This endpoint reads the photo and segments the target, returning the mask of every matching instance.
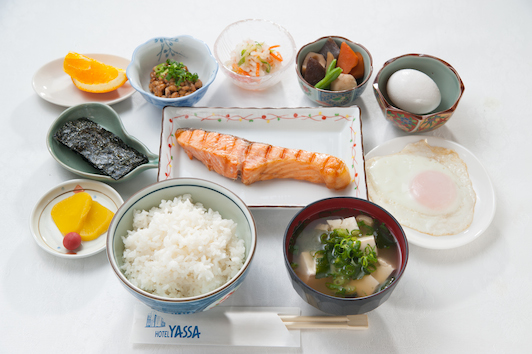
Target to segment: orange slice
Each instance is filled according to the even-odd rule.
[[[95,93],[103,93],[115,90],[122,86],[127,80],[126,71],[103,63],[96,60],[77,53],[69,52],[64,58],[63,68],[66,73],[71,76],[73,82],[76,87],[83,91]]]

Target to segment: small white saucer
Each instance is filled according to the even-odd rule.
[[[61,106],[68,107],[90,102],[97,102],[111,105],[123,101],[132,95],[135,91],[128,81],[122,86],[116,90],[106,93],[91,93],[82,91],[75,87],[70,76],[63,71],[63,64],[64,58],[59,58],[48,63],[41,67],[34,75],[32,83],[35,91],[40,97],[50,102]],[[117,56],[105,54],[85,54],[89,57],[118,68],[126,69],[131,60]]]
[[[68,258],[84,258],[95,254],[104,250],[106,246],[106,232],[94,240],[82,243],[80,247],[74,251],[70,251],[64,248],[63,243],[63,236],[55,224],[51,216],[51,210],[55,204],[79,191],[84,191],[90,194],[93,199],[115,213],[123,203],[123,199],[118,192],[105,183],[91,180],[75,179],[60,184],[47,192],[36,204],[31,214],[30,223],[30,228],[34,238],[38,245],[47,252],[59,257]]]

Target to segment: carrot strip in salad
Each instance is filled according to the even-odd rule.
[[[236,72],[239,74],[243,75],[250,76],[250,74],[242,69],[243,68],[238,68],[238,70]]]
[[[280,53],[276,52],[277,53],[271,52],[270,55],[279,61],[283,61],[283,59]]]

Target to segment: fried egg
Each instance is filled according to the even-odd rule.
[[[464,231],[472,223],[476,201],[476,195],[467,170],[467,166],[455,151],[448,149],[429,145],[426,140],[421,140],[415,143],[408,144],[400,153],[384,156],[379,156],[366,161],[366,174],[369,199],[384,208],[396,218],[400,224],[426,234],[435,236],[452,235]]]

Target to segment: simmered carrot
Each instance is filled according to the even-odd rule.
[[[348,73],[358,64],[359,58],[351,48],[343,41],[340,47],[340,50],[337,61],[337,67],[342,68],[343,73]]]
[[[358,79],[363,78],[364,74],[364,61],[361,53],[359,52],[355,52],[358,58],[358,63],[355,67],[354,66],[350,72],[351,75],[356,79]]]

